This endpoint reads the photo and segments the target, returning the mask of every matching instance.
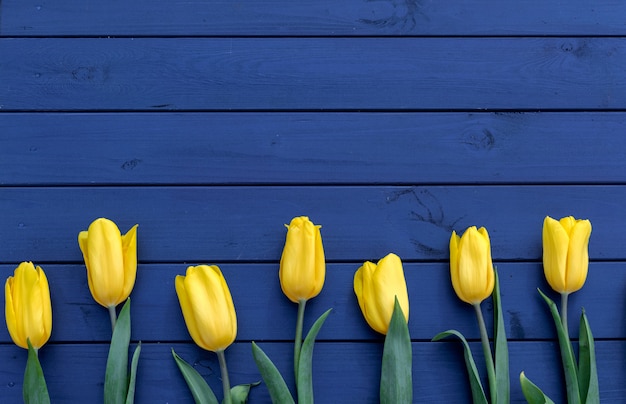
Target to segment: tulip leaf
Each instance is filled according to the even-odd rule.
[[[393,404],[412,403],[412,347],[407,323],[397,298],[396,296],[393,311],[388,330],[385,338],[382,363],[380,386],[380,404]]]
[[[595,351],[594,341],[585,311],[583,310],[580,321],[579,344],[579,356],[578,379],[580,391],[581,402],[588,404],[595,404],[600,402],[599,395],[598,377],[597,373]]]
[[[254,382],[256,383],[251,383],[238,385],[231,388],[231,394],[232,404],[243,404],[247,403],[249,393],[252,387],[254,387],[260,384],[260,382]]]
[[[450,336],[455,336],[462,342],[464,350],[464,357],[469,379],[472,395],[472,402],[475,404],[488,404],[480,379],[469,345],[462,334],[456,330],[447,330],[436,335],[431,341],[437,341]]]
[[[44,375],[39,361],[37,352],[33,347],[29,339],[27,337],[28,355],[23,384],[23,399],[25,404],[49,404],[50,400]]]
[[[495,271],[495,284],[492,298],[494,306],[494,331],[495,369],[496,385],[490,388],[496,388],[497,394],[497,404],[508,404],[510,400],[509,360],[509,356],[504,322],[502,309],[499,279],[497,271]]]
[[[311,404],[314,402],[313,397],[312,369],[312,358],[315,339],[321,328],[324,322],[330,313],[332,309],[328,309],[315,321],[304,340],[301,350],[298,365],[297,379],[296,381],[298,401],[299,404]]]
[[[141,350],[141,342],[139,342],[133,354],[131,361],[130,376],[128,389],[126,399],[126,404],[134,404],[134,398],[136,382],[136,377],[139,357]]]
[[[554,404],[554,402],[548,397],[533,383],[525,376],[524,372],[521,372],[520,377],[520,382],[523,394],[528,404]]]
[[[121,311],[114,328],[109,351],[106,368],[104,390],[104,404],[117,404],[126,402],[129,381],[128,378],[128,353],[131,329],[130,322],[130,298],[128,298]]]
[[[190,390],[196,404],[220,404],[210,387],[199,373],[190,365],[172,350],[172,354],[178,367]]]
[[[556,327],[562,361],[563,368],[566,384],[567,395],[569,404],[581,404],[578,382],[578,378],[575,358],[569,337],[564,328],[562,321],[555,303],[540,290],[538,289],[539,293],[548,305]]]
[[[295,404],[290,392],[283,378],[278,370],[269,358],[257,344],[253,340],[252,345],[253,356],[258,369],[269,391],[273,404]]]

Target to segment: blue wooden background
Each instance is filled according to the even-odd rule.
[[[239,320],[238,339],[226,352],[233,384],[259,381],[249,342],[257,341],[282,369],[290,386],[295,306],[281,293],[277,273],[287,222],[296,215],[309,215],[321,228],[328,261],[327,280],[321,295],[308,304],[306,327],[328,307],[334,308],[316,343],[314,359],[315,396],[319,403],[377,403],[382,339],[363,321],[352,290],[352,275],[364,260],[377,260],[392,250],[403,258],[410,297],[415,403],[469,403],[470,397],[460,346],[455,342],[428,342],[438,332],[454,327],[470,338],[481,373],[485,374],[473,310],[455,297],[449,280],[447,247],[450,233],[472,225],[487,226],[492,239],[493,256],[500,273],[511,361],[512,403],[524,402],[517,380],[522,370],[559,403],[565,399],[553,323],[535,289],[549,290],[540,266],[542,218],[572,215],[593,221],[588,283],[570,298],[570,316],[575,320],[584,306],[596,338],[602,402],[626,402],[626,237],[623,230],[626,218],[626,3],[619,1],[466,1],[436,2],[414,0],[184,1],[0,0],[0,279],[5,280],[20,261],[32,260],[48,273],[53,303],[53,334],[40,354],[53,403],[100,403],[110,328],[107,312],[91,299],[76,235],[100,215],[115,220],[124,232],[138,222],[138,278],[132,297],[132,340],[143,342],[136,397],[138,403],[189,403],[193,401],[169,351],[173,348],[200,371],[221,398],[219,371],[215,355],[195,347],[187,333],[174,290],[174,278],[192,264],[220,264],[231,287]],[[3,402],[20,402],[26,352],[12,344],[5,327],[0,327],[0,396]],[[251,403],[269,403],[268,391],[263,385],[252,390]],[[577,335],[578,325],[572,320],[570,334]]]

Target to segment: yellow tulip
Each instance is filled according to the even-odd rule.
[[[370,327],[381,334],[387,334],[393,312],[396,296],[407,323],[409,314],[409,303],[407,289],[401,259],[396,255],[392,253],[379,260],[377,264],[367,261],[356,272],[354,278],[354,290],[363,315]]]
[[[216,266],[201,265],[187,267],[186,276],[178,275],[175,279],[175,287],[181,308],[187,328],[192,338],[197,345],[204,349],[215,352],[223,351],[235,340],[237,332],[237,322],[235,309],[229,289],[221,270]]]
[[[558,221],[548,216],[544,220],[542,236],[543,242],[543,259],[544,271],[547,281],[554,290],[560,293],[571,293],[577,291],[584,285],[587,276],[589,259],[588,254],[588,243],[592,228],[589,220],[577,220],[572,217],[565,217]]]
[[[136,278],[137,258],[136,235],[137,225],[133,226],[126,234],[122,236],[116,224],[106,218],[100,218],[91,223],[87,231],[81,231],[78,236],[78,242],[83,255],[87,270],[88,284],[93,298],[104,307],[111,308],[126,300],[132,291]]]
[[[473,305],[478,304],[491,295],[494,287],[495,277],[491,254],[490,238],[487,231],[483,226],[479,229],[473,226],[467,229],[461,238],[453,231],[450,241],[450,263],[451,279],[454,290],[458,297],[463,301]]]
[[[280,262],[279,277],[283,293],[294,303],[305,301],[318,295],[323,287],[325,276],[325,259],[319,225],[314,225],[307,216],[293,218],[289,225],[284,248]]]
[[[39,266],[35,267],[31,262],[23,262],[14,270],[14,276],[9,276],[5,285],[5,315],[7,327],[10,335],[15,344],[28,350],[27,339],[29,339],[33,348],[38,349],[44,345],[50,337],[52,326],[52,313],[48,281],[44,272]]]

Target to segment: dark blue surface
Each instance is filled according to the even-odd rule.
[[[280,291],[278,266],[287,224],[293,216],[308,215],[321,226],[328,264],[326,286],[307,306],[306,328],[327,308],[334,308],[320,333],[314,356],[314,392],[318,403],[376,403],[382,340],[362,319],[352,288],[352,276],[364,260],[376,260],[393,251],[403,258],[411,305],[415,403],[471,402],[460,346],[455,342],[429,343],[436,333],[455,327],[470,339],[480,371],[485,374],[473,309],[456,298],[450,285],[447,261],[449,234],[472,225],[486,226],[491,234],[494,261],[499,271],[511,361],[512,403],[524,402],[517,380],[522,369],[558,403],[565,399],[553,324],[536,288],[549,292],[541,266],[541,228],[543,217],[572,215],[592,220],[590,273],[585,287],[570,297],[570,335],[578,335],[577,317],[584,306],[596,339],[602,402],[620,403],[626,394],[626,245],[623,229],[626,218],[626,2],[523,2],[318,1],[230,2],[136,0],[126,2],[1,0],[0,5],[0,280],[6,279],[21,260],[33,260],[48,272],[53,306],[53,336],[40,353],[53,403],[100,403],[110,330],[107,311],[91,299],[76,235],[97,217],[109,217],[125,231],[138,222],[138,277],[132,296],[132,341],[143,341],[137,384],[137,403],[189,403],[193,401],[171,355],[171,347],[197,368],[221,397],[221,384],[216,356],[195,346],[188,335],[174,291],[174,278],[192,264],[220,264],[230,285],[239,319],[238,341],[226,352],[233,383],[260,381],[249,345],[254,339],[274,359],[292,388],[291,360],[296,308]],[[3,402],[20,403],[26,352],[12,344],[6,328],[0,326],[0,396]],[[270,403],[265,386],[253,388],[250,403]],[[491,322],[491,302],[483,304],[487,322]]]

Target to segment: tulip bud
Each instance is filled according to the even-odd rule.
[[[137,263],[136,232],[138,225],[133,226],[126,234],[122,236],[116,224],[106,218],[100,218],[91,223],[87,231],[81,231],[78,236],[78,242],[83,255],[87,270],[88,283],[92,296],[98,303],[107,308],[116,306],[127,299],[131,292],[135,283]]]
[[[452,285],[457,295],[461,300],[470,304],[478,304],[491,295],[494,287],[495,277],[491,254],[490,239],[487,231],[483,226],[479,229],[474,226],[467,228],[461,238],[453,231],[450,241],[450,268]]]
[[[577,220],[572,217],[565,217],[558,221],[548,216],[544,220],[542,236],[543,242],[543,261],[545,277],[552,288],[559,293],[571,293],[580,289],[584,284],[587,276],[589,259],[588,254],[588,243],[592,228],[589,220]]]
[[[175,279],[175,287],[181,308],[187,328],[194,342],[203,349],[215,352],[222,351],[232,344],[236,337],[237,331],[237,322],[235,309],[229,289],[221,270],[216,266],[201,265],[187,267],[186,276],[178,275]]]
[[[380,333],[386,335],[392,317],[396,296],[405,318],[408,323],[409,309],[409,303],[407,289],[401,259],[396,255],[392,253],[379,260],[377,264],[367,261],[356,272],[354,278],[354,289],[362,314],[371,328]]]
[[[15,344],[28,350],[27,339],[31,342],[33,348],[38,349],[44,345],[50,337],[52,325],[52,313],[48,281],[44,272],[39,266],[35,267],[31,262],[23,262],[14,270],[14,276],[9,276],[5,285],[5,315],[7,327],[10,335]]]
[[[325,276],[325,259],[319,225],[314,225],[307,216],[293,218],[289,225],[285,244],[280,263],[279,277],[283,293],[293,302],[305,301],[318,295],[323,287]]]

